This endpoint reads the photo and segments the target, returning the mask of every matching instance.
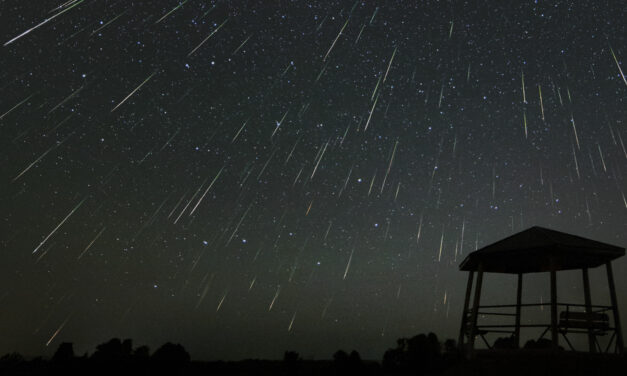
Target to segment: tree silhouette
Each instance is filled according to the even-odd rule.
[[[150,352],[149,347],[144,345],[144,346],[137,347],[133,352],[133,358],[134,360],[143,361],[148,360],[150,357]]]
[[[362,362],[362,360],[360,355],[356,350],[352,350],[349,356],[349,362],[354,365],[361,364]]]
[[[526,349],[542,349],[546,350],[547,349],[551,349],[553,345],[551,340],[545,338],[541,338],[536,341],[532,339],[527,341],[524,346],[523,348]]]
[[[349,354],[342,350],[338,350],[333,356],[334,367],[337,374],[353,374],[360,373],[363,365],[361,358],[358,352],[354,350]]]
[[[285,351],[283,359],[284,364],[286,372],[289,375],[295,374],[298,372],[299,364],[301,360],[301,359],[298,353],[294,351]]]
[[[16,352],[11,352],[13,353],[8,353],[4,355],[0,358],[0,363],[7,366],[12,366],[16,365],[25,361],[24,357],[20,354]]]
[[[403,338],[397,340],[397,347],[393,349],[388,349],[384,355],[382,365],[387,372],[417,372],[418,374],[433,373],[442,367],[442,360],[440,344],[437,336],[433,333],[429,333],[428,335],[420,334],[409,339]]]
[[[334,362],[340,364],[348,362],[348,355],[345,351],[341,350],[339,350],[333,354],[333,358]]]
[[[184,348],[181,344],[175,344],[168,342],[163,345],[153,353],[151,359],[158,363],[175,364],[181,365],[190,361],[190,355]]]
[[[113,338],[107,342],[97,346],[96,350],[91,358],[93,361],[112,363],[110,362],[119,362],[130,359],[132,352],[132,340],[128,339],[124,340],[124,343],[117,338]]]
[[[507,337],[500,337],[495,340],[493,347],[495,349],[499,349],[503,350],[506,349],[510,350],[514,349],[518,349],[518,345],[517,340],[514,336],[511,336]]]
[[[407,339],[403,338],[397,340],[397,347],[392,349],[388,349],[384,354],[382,362],[382,365],[385,370],[389,372],[397,372],[407,367],[407,362],[406,345]]]
[[[73,360],[75,356],[73,348],[73,344],[68,342],[62,342],[59,346],[52,358],[52,361],[58,363],[66,363]]]
[[[455,340],[453,339],[447,339],[444,343],[444,352],[449,354],[457,352],[457,345]]]
[[[344,350],[339,350],[333,354],[333,363],[336,374],[342,375],[348,373],[350,367],[349,364],[349,356]]]
[[[442,355],[442,359],[445,366],[451,366],[457,363],[461,360],[461,355],[459,347],[454,339],[447,339],[444,343],[443,348],[444,352]]]
[[[287,363],[291,363],[299,361],[300,359],[299,353],[294,351],[285,351],[283,360]]]

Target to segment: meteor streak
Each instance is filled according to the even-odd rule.
[[[0,115],[0,120],[17,108],[34,96],[36,94],[32,94],[17,104],[6,112],[4,114]]]
[[[213,185],[219,177],[222,172],[224,168],[224,165],[218,172],[212,181],[191,211],[190,210],[189,216],[193,215],[197,208]]]
[[[391,67],[393,61],[398,47],[395,47],[395,48],[391,57],[385,74],[383,79],[383,83],[385,83],[386,79]]]
[[[87,197],[84,198],[78,203],[62,221],[49,233],[49,235],[44,238],[37,247],[33,250],[32,254],[36,253],[46,242],[72,215],[84,202],[87,198]]]
[[[610,46],[610,51],[619,71],[622,78],[625,84],[626,86],[627,84],[627,80],[623,72],[614,52],[612,48]]]
[[[129,94],[117,105],[110,111],[113,112],[125,102],[136,92],[146,83],[158,72],[155,71],[150,75],[138,86]]]
[[[326,61],[326,59],[335,45],[337,41],[341,35],[348,23],[350,19],[349,17],[334,40],[332,44],[329,49],[325,55],[323,59],[323,61]]]
[[[232,55],[235,55],[248,41],[252,36],[254,34],[251,34],[232,52]]]
[[[345,272],[343,276],[343,280],[345,280],[349,271],[352,262],[352,258],[354,253],[355,248],[353,248],[349,257],[346,268],[345,267]]]
[[[5,43],[4,44],[5,47],[38,28],[42,26],[68,11],[82,3],[85,0],[80,0],[69,7],[50,17],[46,19],[40,23],[29,29],[28,29],[22,33],[10,40]]]
[[[159,19],[158,19],[154,24],[160,23],[161,21],[180,8],[186,3],[190,0],[186,0],[184,1],[175,7],[173,8]]]
[[[200,47],[218,31],[220,30],[220,28],[224,26],[228,20],[228,18],[213,31],[201,42],[192,50],[188,53],[188,57],[195,53]]]

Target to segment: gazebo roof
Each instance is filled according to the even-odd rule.
[[[625,255],[625,248],[620,247],[553,230],[535,226],[501,240],[469,254],[462,262],[459,267],[461,271],[477,271],[481,262],[484,272],[505,273],[522,273],[545,272],[550,271],[552,261],[556,271],[597,267]]]

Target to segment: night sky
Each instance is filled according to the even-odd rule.
[[[288,348],[307,358],[328,358],[339,348],[359,350],[363,358],[378,359],[399,338],[433,330],[441,338],[457,338],[466,278],[457,266],[469,252],[536,224],[621,246],[627,245],[627,105],[625,7],[620,1],[497,2],[491,1],[207,1],[3,0],[0,7],[0,171],[0,351],[50,356],[62,341],[72,341],[80,354],[113,337],[131,338],[154,349],[166,341],[181,342],[195,359],[280,358]],[[514,277],[488,276],[483,302],[514,303]],[[558,275],[560,300],[583,301],[580,272]],[[529,277],[524,302],[548,301],[548,275]],[[619,259],[614,265],[622,317],[627,319],[627,262]],[[592,272],[593,303],[608,303],[604,271]]]

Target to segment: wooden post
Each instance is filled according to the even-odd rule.
[[[621,326],[620,321],[616,292],[613,275],[611,264],[611,262],[607,262],[606,265],[607,275],[611,301],[614,319],[614,324],[616,335],[616,348],[618,353],[622,354],[624,350],[624,345]]]
[[[461,321],[461,326],[458,341],[458,346],[460,351],[464,352],[464,338],[466,332],[468,308],[469,306],[472,289],[474,275],[474,271],[470,271],[468,277],[467,286],[465,296]]]
[[[477,329],[478,311],[479,311],[483,274],[483,265],[480,263],[478,267],[478,272],[473,302],[470,332],[469,337],[468,358],[474,358],[474,346]]]
[[[559,347],[559,343],[557,319],[557,294],[556,277],[556,273],[555,266],[551,264],[550,277],[551,311],[551,332],[552,344],[555,351]]]
[[[520,346],[520,335],[521,313],[521,306],[522,292],[523,274],[518,272],[517,294],[516,307],[515,330],[514,335],[516,343],[516,347],[519,348]]]
[[[582,271],[584,290],[585,308],[587,315],[588,337],[589,348],[589,352],[592,353],[596,352],[595,337],[594,332],[592,326],[592,315],[590,286],[589,281],[588,268],[583,268]]]

